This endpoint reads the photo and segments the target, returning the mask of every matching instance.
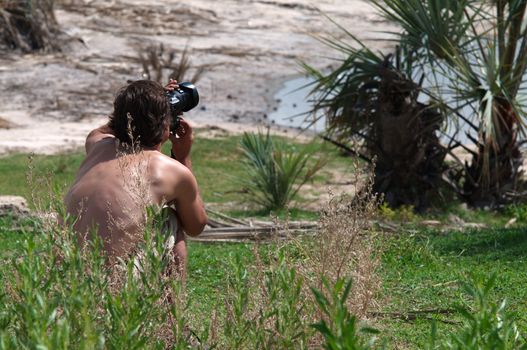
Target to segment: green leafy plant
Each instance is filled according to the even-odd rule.
[[[284,143],[272,138],[269,133],[265,134],[244,133],[240,144],[244,154],[245,158],[243,163],[247,172],[247,177],[243,183],[250,199],[268,210],[284,209],[295,196],[303,185],[314,177],[318,170],[322,168],[325,163],[322,158],[315,158],[314,148],[304,147],[300,150],[293,149]]]
[[[352,281],[340,279],[332,287],[325,279],[323,283],[326,290],[322,291],[313,288],[312,291],[323,317],[318,323],[312,325],[325,339],[324,348],[328,350],[362,350],[371,349],[376,341],[376,337],[372,335],[380,334],[376,329],[364,327],[359,329],[358,321],[355,316],[351,315],[346,306],[346,301],[351,290]],[[369,338],[364,336],[369,334]]]
[[[304,300],[302,293],[304,281],[287,262],[282,251],[272,257],[277,261],[270,266],[261,269],[247,268],[246,263],[237,256],[229,264],[230,273],[228,286],[229,290],[226,294],[225,348],[234,349],[248,348],[263,349],[303,349],[307,347],[308,340],[311,335],[306,318],[306,308],[310,309],[309,306],[310,300]]]
[[[511,315],[506,310],[506,302],[504,301],[497,303],[492,301],[490,293],[494,287],[496,282],[496,273],[488,279],[476,276],[472,276],[468,281],[462,283],[463,289],[472,300],[474,304],[474,308],[467,304],[465,304],[457,308],[463,319],[463,325],[450,333],[444,338],[439,338],[435,324],[433,324],[429,349],[492,349],[498,350],[519,349],[527,349],[527,340],[524,335],[520,332]]]
[[[102,242],[96,238],[88,244],[80,244],[74,231],[66,226],[50,226],[34,225],[44,234],[40,235],[28,235],[24,241],[21,255],[10,258],[11,266],[3,276],[4,283],[0,288],[0,349],[34,348],[39,349],[142,349],[146,348],[159,349],[169,346],[181,347],[188,345],[188,335],[183,332],[181,324],[185,322],[185,314],[176,302],[181,295],[177,280],[172,276],[167,275],[169,261],[164,254],[164,235],[150,212],[150,222],[139,245],[143,257],[139,268],[135,258],[111,264],[102,250]]]
[[[410,222],[415,221],[418,217],[414,210],[413,206],[403,205],[398,208],[394,209],[390,208],[385,202],[379,208],[379,213],[382,218],[392,221]]]
[[[516,219],[518,222],[522,224],[527,223],[527,204],[515,204],[508,206],[504,209],[504,213],[509,216]]]

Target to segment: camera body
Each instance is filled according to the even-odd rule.
[[[171,110],[170,131],[174,133],[179,126],[180,117],[179,116],[182,112],[186,112],[192,109],[198,105],[199,101],[199,95],[196,87],[192,83],[188,82],[180,83],[178,88],[173,90],[166,93],[167,97]]]

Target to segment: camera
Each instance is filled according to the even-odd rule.
[[[197,106],[199,102],[199,95],[196,87],[192,83],[188,82],[184,82],[179,84],[179,88],[167,92],[167,98],[170,105],[171,111],[170,131],[174,133],[179,126],[180,119],[179,115],[183,112],[187,112]]]

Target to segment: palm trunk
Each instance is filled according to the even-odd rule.
[[[482,135],[478,148],[477,154],[470,165],[466,168],[467,175],[464,187],[464,198],[472,205],[478,207],[487,207],[496,208],[512,202],[515,198],[511,193],[517,193],[521,184],[522,173],[520,169],[522,162],[522,158],[517,137],[518,129],[516,112],[505,98],[495,100],[493,107],[496,113],[496,137],[492,145],[485,141],[487,135]]]
[[[386,202],[392,207],[398,207],[404,205],[412,206],[419,211],[426,208],[430,205],[431,198],[436,196],[441,184],[446,150],[440,143],[436,132],[440,128],[443,118],[439,113],[428,106],[417,102],[417,92],[418,88],[413,82],[390,70],[386,70],[381,76],[383,80],[381,84],[374,133],[374,142],[369,141],[368,148],[372,150],[376,159],[375,175],[373,187],[374,192],[383,193]]]

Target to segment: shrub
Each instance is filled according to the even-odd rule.
[[[283,142],[273,139],[268,132],[264,135],[260,132],[257,134],[245,132],[240,144],[245,156],[244,166],[247,172],[247,177],[244,182],[249,199],[262,206],[267,210],[276,210],[285,208],[296,195],[302,186],[311,179],[325,163],[321,158],[316,159],[313,165],[309,163],[314,157],[314,149],[306,146],[300,150],[289,149]]]
[[[169,261],[163,254],[164,235],[160,234],[159,225],[145,231],[140,247],[144,257],[139,269],[134,258],[111,266],[102,253],[100,240],[95,240],[88,245],[80,246],[73,230],[56,225],[51,228],[40,226],[43,235],[30,235],[25,239],[21,256],[11,258],[10,269],[5,272],[0,294],[0,349],[40,348],[45,349],[124,349],[163,348],[187,344],[188,336],[183,336],[184,308],[178,283],[174,277],[166,274]]]
[[[507,215],[513,217],[511,218],[516,218],[519,223],[527,223],[527,204],[515,204],[505,207],[504,212]]]
[[[521,349],[527,349],[527,343],[525,335],[521,334],[512,317],[506,310],[506,304],[505,300],[498,303],[492,301],[490,293],[495,285],[496,279],[496,273],[488,279],[476,276],[472,276],[468,281],[462,283],[462,287],[467,294],[474,302],[474,308],[466,303],[457,309],[463,319],[463,325],[456,329],[442,338],[438,335],[435,325],[433,324],[429,349],[492,349],[496,350]]]

